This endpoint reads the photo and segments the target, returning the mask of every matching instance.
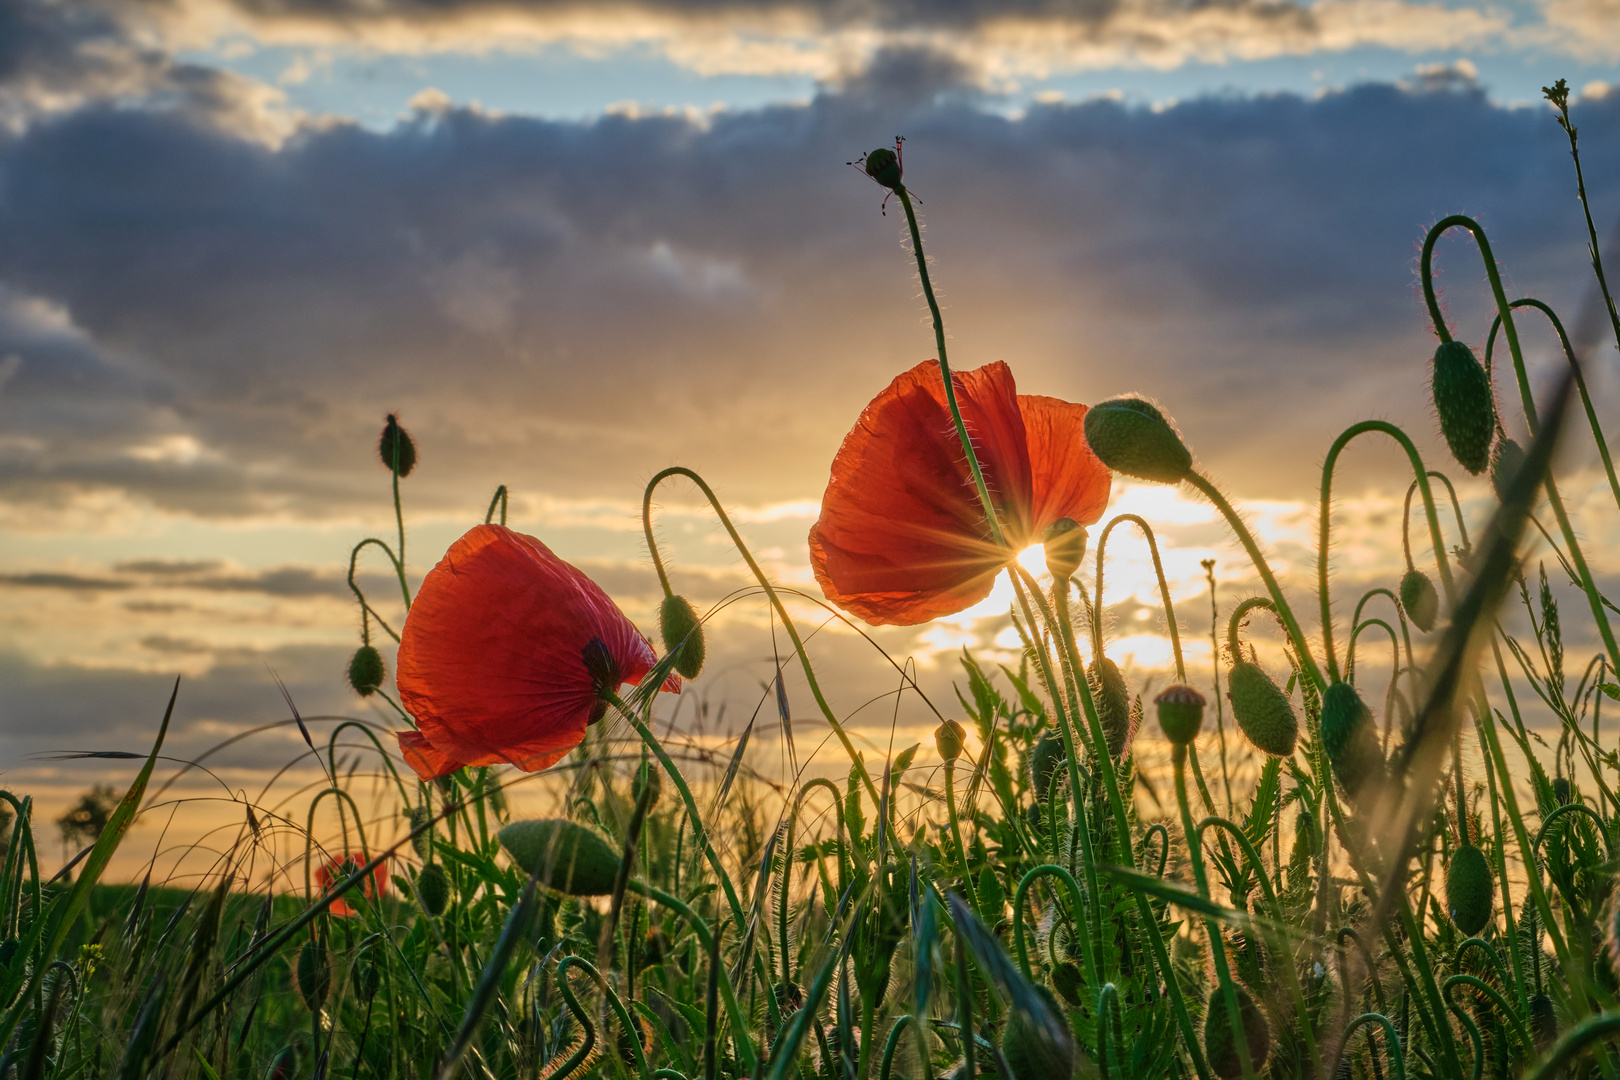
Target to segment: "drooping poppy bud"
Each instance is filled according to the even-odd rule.
[[[329,952],[324,944],[312,939],[300,949],[296,963],[296,980],[298,990],[306,1005],[312,1013],[318,1013],[324,1004],[330,989],[331,979],[331,961]]]
[[[1009,1068],[1012,1080],[1052,1080],[1074,1076],[1077,1051],[1075,1041],[1067,1023],[1066,1014],[1050,990],[1042,985],[1035,985],[1033,989],[1046,1001],[1048,1015],[1039,1017],[1021,1008],[1011,1008],[1000,1042],[1000,1050]]]
[[[1434,401],[1442,432],[1454,457],[1470,474],[1479,475],[1489,465],[1491,445],[1496,427],[1496,412],[1490,379],[1470,347],[1461,342],[1453,340],[1439,344],[1434,355],[1432,382]]]
[[[362,697],[368,697],[380,689],[385,677],[385,669],[381,655],[375,647],[365,643],[353,655],[348,666],[347,677],[352,689]]]
[[[1110,755],[1117,759],[1123,757],[1128,749],[1134,732],[1129,689],[1123,676],[1114,662],[1105,656],[1093,663],[1087,672],[1099,718],[1105,735]]]
[[[1538,1049],[1544,1052],[1558,1039],[1558,1022],[1554,1005],[1549,996],[1542,992],[1531,996],[1528,1003],[1531,1033]]]
[[[1375,732],[1372,714],[1352,685],[1345,682],[1335,682],[1324,693],[1321,708],[1321,724],[1324,749],[1334,774],[1343,790],[1352,801],[1360,801],[1375,791],[1382,779],[1384,760]]]
[[[944,762],[953,762],[960,758],[965,747],[966,733],[962,724],[955,720],[949,718],[936,728],[934,735],[937,750]]]
[[[409,434],[399,425],[395,414],[389,413],[386,418],[385,426],[379,441],[379,453],[383,464],[403,478],[410,474],[416,463],[416,448]]]
[[[620,863],[620,856],[601,836],[582,824],[562,819],[540,819],[510,823],[498,833],[498,841],[516,864],[556,891],[576,896],[610,895]]]
[[[864,171],[873,180],[892,190],[898,190],[902,181],[902,168],[895,150],[885,147],[881,147],[866,154],[864,161]]]
[[[1044,556],[1048,570],[1057,582],[1065,582],[1078,570],[1084,557],[1088,540],[1087,530],[1072,518],[1064,517],[1045,528],[1043,539]]]
[[[369,1003],[376,995],[380,988],[384,969],[387,961],[384,949],[376,942],[361,949],[356,958],[351,972],[352,982],[361,1001]]]
[[[644,793],[650,789],[647,807],[649,811],[656,806],[661,796],[663,783],[662,768],[658,762],[650,759],[645,759],[638,766],[632,781],[632,798],[638,805]]]
[[[1493,909],[1494,883],[1486,857],[1479,848],[1468,842],[1454,849],[1447,869],[1446,884],[1446,904],[1449,915],[1460,932],[1469,937],[1477,936],[1490,921]]]
[[[1497,442],[1492,458],[1490,475],[1492,486],[1500,499],[1505,499],[1508,488],[1525,462],[1525,450],[1513,438],[1503,437]]]
[[[1439,603],[1436,591],[1432,583],[1424,573],[1414,568],[1406,572],[1401,579],[1399,590],[1402,608],[1411,622],[1423,633],[1429,633],[1434,627],[1438,613]]]
[[[1298,721],[1288,697],[1259,666],[1248,661],[1238,660],[1228,674],[1228,695],[1234,718],[1245,735],[1258,749],[1275,756],[1286,757],[1292,754],[1298,738]]]
[[[1212,1070],[1223,1080],[1238,1080],[1243,1074],[1241,1057],[1236,1044],[1225,991],[1219,987],[1212,991],[1205,1017],[1204,1030],[1205,1056]],[[1233,989],[1238,1001],[1239,1014],[1251,1064],[1256,1075],[1263,1074],[1270,1047],[1269,1024],[1263,1011],[1243,987],[1234,982]]]
[[[430,820],[433,816],[432,812],[426,807],[417,806],[409,809],[406,814],[413,835],[411,841],[412,848],[420,858],[426,858],[431,836],[431,829],[424,830],[420,833],[416,833],[417,829]]]
[[[1068,1004],[1077,1007],[1081,1006],[1085,1000],[1085,982],[1080,966],[1072,960],[1065,960],[1057,965],[1052,971],[1052,982],[1058,993]]]
[[[1569,804],[1572,798],[1572,789],[1570,781],[1564,777],[1557,777],[1551,783],[1551,791],[1555,806],[1561,806]]]
[[[692,605],[682,596],[671,594],[665,597],[660,610],[660,630],[666,652],[676,652],[675,670],[686,679],[695,678],[702,668],[707,655],[702,625]]]
[[[1036,741],[1029,754],[1029,770],[1031,785],[1037,805],[1043,805],[1048,801],[1050,790],[1065,759],[1065,748],[1061,734],[1048,728]]]
[[[1161,692],[1155,699],[1159,722],[1165,736],[1173,745],[1183,747],[1193,742],[1200,731],[1206,702],[1202,694],[1189,686],[1174,685]]]
[[[1186,479],[1191,470],[1192,459],[1175,426],[1156,405],[1141,397],[1126,396],[1108,400],[1094,406],[1084,416],[1084,429],[1088,445],[1110,470],[1140,479],[1176,485]]]
[[[440,916],[448,906],[451,886],[448,875],[439,863],[430,863],[422,867],[416,877],[416,889],[424,909],[429,915]]]

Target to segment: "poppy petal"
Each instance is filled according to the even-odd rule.
[[[420,775],[442,775],[462,765],[514,764],[529,771],[548,767],[580,743],[598,696],[586,650],[605,661],[597,665],[621,683],[639,681],[657,661],[653,649],[599,587],[537,540],[501,526],[482,525],[464,534],[425,578],[404,627],[397,663],[397,682],[403,703],[418,722],[419,732],[401,734],[401,751]]]
[[[986,597],[1007,554],[993,542],[948,408],[937,361],[927,361],[900,375],[867,406],[835,457],[820,517],[808,537],[813,569],[827,599],[871,623],[913,625],[963,609]],[[1026,536],[1032,500],[1030,458],[1013,377],[1004,363],[955,374],[958,402],[992,496],[1012,532]]]
[[[1021,395],[1017,399],[1024,421],[1032,473],[1033,503],[1030,526],[1032,537],[1039,537],[1050,524],[1066,516],[1085,526],[1098,520],[1108,504],[1112,474],[1090,448],[1084,437],[1084,417],[1089,407],[1045,396]]]

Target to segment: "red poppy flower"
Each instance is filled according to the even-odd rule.
[[[510,763],[526,771],[540,771],[555,763],[582,741],[586,727],[606,714],[600,693],[639,681],[657,662],[651,645],[596,584],[536,539],[497,525],[479,525],[459,539],[425,578],[404,626],[396,667],[401,700],[420,728],[397,734],[406,761],[426,781],[464,767]],[[679,677],[672,674],[662,689],[679,690]]]
[[[1004,362],[953,374],[957,398],[1009,547],[995,545],[948,407],[938,363],[930,359],[899,376],[869,404],[835,456],[819,519],[808,536],[812,566],[827,599],[872,624],[912,625],[957,612],[987,597],[997,573],[1023,548],[1040,540],[1046,527],[1065,516],[1085,525],[1097,521],[1109,499],[1110,473],[1085,442],[1083,420],[1088,407],[1047,397],[1017,394],[1013,376]]]
[[[335,884],[347,879],[362,867],[370,859],[349,854],[340,859],[333,859],[316,870],[316,880],[323,894]],[[382,893],[387,884],[388,872],[386,863],[380,863],[372,872],[368,879],[363,879],[358,887],[366,900],[374,902]],[[341,897],[332,902],[328,909],[333,916],[344,917],[358,914],[357,910]]]

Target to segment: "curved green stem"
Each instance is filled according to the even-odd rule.
[[[785,870],[778,903],[778,931],[782,956],[782,975],[784,983],[791,983],[793,979],[789,941],[789,888],[791,884],[791,872],[798,818],[805,798],[816,788],[824,788],[832,794],[837,826],[838,843],[839,895],[844,895],[848,888],[846,865],[847,854],[846,827],[842,795],[831,781],[825,778],[816,778],[804,784],[794,799],[787,823]]]
[[[1361,954],[1367,970],[1367,977],[1372,984],[1375,1002],[1380,1013],[1387,1009],[1381,980],[1378,976],[1375,962],[1371,952],[1365,941],[1353,927],[1347,925],[1340,928],[1336,934],[1337,943],[1342,944],[1346,938],[1354,941]],[[1341,953],[1341,983],[1347,987],[1348,981],[1347,967]]]
[[[1154,532],[1147,521],[1135,514],[1120,514],[1111,519],[1101,532],[1096,546],[1095,601],[1093,606],[1095,654],[1101,657],[1104,560],[1104,552],[1109,535],[1116,525],[1127,522],[1139,527],[1149,548],[1157,579],[1176,665],[1178,683],[1186,681],[1184,658],[1171,596]]]
[[[1485,995],[1499,1011],[1508,1023],[1523,1052],[1528,1056],[1534,1053],[1534,1043],[1524,1029],[1516,1011],[1512,1009],[1498,991],[1483,980],[1473,975],[1458,973],[1447,978],[1442,986],[1442,992],[1450,1006],[1456,1008],[1452,993],[1453,988],[1459,985],[1467,985]]]
[[[304,862],[305,890],[306,903],[313,894],[310,865],[313,853],[314,818],[321,800],[329,795],[348,804],[355,817],[355,823],[362,855],[365,860],[370,860],[365,836],[363,820],[357,805],[348,792],[332,785],[317,793],[312,799],[308,808],[305,837],[306,847]],[[344,833],[344,855],[347,855],[347,821],[343,817],[340,809],[339,813]]]
[[[1123,1040],[1124,1034],[1117,989],[1114,983],[1108,982],[1097,991],[1097,1021],[1098,1065],[1102,1080],[1109,1080],[1111,1073],[1110,1064],[1115,1058],[1109,1049],[1110,1020],[1119,1039]]]
[[[1016,956],[1021,970],[1025,977],[1035,981],[1030,969],[1023,916],[1024,904],[1030,886],[1040,877],[1051,876],[1059,878],[1067,886],[1076,914],[1081,916],[1081,923],[1086,909],[1083,895],[1077,882],[1067,869],[1055,864],[1048,863],[1031,868],[1021,879],[1016,889],[1013,904],[1013,930]],[[1086,967],[1087,981],[1095,986],[1099,980],[1089,934],[1077,933]]]
[[[566,973],[569,968],[577,967],[595,982],[615,1014],[625,1035],[625,1041],[629,1043],[637,1070],[643,1080],[650,1080],[652,1076],[638,1032],[627,1009],[618,995],[596,967],[581,957],[571,954],[558,962],[558,975],[559,983],[566,985]]]
[[[398,787],[402,801],[407,807],[413,801],[391,757],[369,725],[359,720],[345,720],[335,726],[330,734],[328,760],[335,761],[338,735],[347,728],[356,728],[371,741],[378,751],[385,766]]]
[[[1552,1048],[1540,1061],[1534,1070],[1526,1075],[1525,1080],[1550,1080],[1561,1075],[1564,1064],[1574,1058],[1594,1042],[1620,1031],[1620,1009],[1614,1009],[1590,1017],[1573,1026],[1559,1038]]]
[[[1535,838],[1533,849],[1539,859],[1541,846],[1548,833],[1548,829],[1555,820],[1569,813],[1582,814],[1592,819],[1604,840],[1606,847],[1612,859],[1616,854],[1616,844],[1603,817],[1583,802],[1572,802],[1558,807],[1549,813],[1543,821]]]
[[[566,976],[567,967],[584,962],[575,957],[569,956],[560,961],[558,967],[558,987],[568,1007],[581,1027],[583,1034],[582,1040],[560,1067],[548,1074],[565,1078],[571,1077],[590,1057],[595,1045],[597,1033],[589,1014],[574,994]]]
[[[1498,950],[1490,943],[1480,937],[1470,937],[1460,943],[1454,953],[1454,966],[1461,966],[1466,952],[1471,949],[1485,953],[1493,969],[1504,985],[1509,985],[1513,982],[1504,966]]]
[[[497,505],[500,510],[500,525],[504,528],[507,524],[509,495],[507,486],[503,484],[498,486],[492,498],[486,513],[485,524],[490,524],[493,519]]]
[[[1357,1017],[1346,1026],[1333,1069],[1328,1075],[1338,1075],[1338,1058],[1342,1058],[1347,1047],[1356,1031],[1371,1024],[1378,1024],[1383,1030],[1388,1050],[1387,1055],[1392,1065],[1392,1080],[1405,1080],[1404,1054],[1399,1036],[1394,1023],[1381,1013],[1367,1012]],[[1371,1036],[1369,1032],[1368,1038],[1371,1049]]]
[[[1155,822],[1145,830],[1143,841],[1143,852],[1146,852],[1148,839],[1156,834],[1160,839],[1160,856],[1156,875],[1162,879],[1165,871],[1170,840],[1167,826],[1162,822]]]
[[[347,579],[348,585],[362,607],[363,613],[376,621],[395,642],[399,641],[400,637],[370,604],[356,582],[357,560],[361,550],[370,545],[374,545],[382,549],[387,556],[399,579],[405,597],[407,612],[410,605],[410,598],[405,586],[404,570],[400,560],[386,542],[376,538],[368,538],[361,541],[352,549]],[[363,627],[363,636],[369,645],[369,631]]]

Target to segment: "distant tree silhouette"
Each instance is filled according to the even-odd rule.
[[[109,785],[97,784],[81,796],[77,804],[57,820],[64,844],[68,848],[82,847],[94,843],[104,831],[112,813],[123,797],[117,789]]]

